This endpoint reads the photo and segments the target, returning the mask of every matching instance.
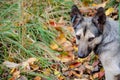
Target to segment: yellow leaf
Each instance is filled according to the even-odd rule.
[[[51,49],[56,50],[59,48],[57,44],[56,43],[52,43],[50,46]]]
[[[78,62],[84,63],[83,62],[87,61],[87,57],[85,58],[78,58]]]
[[[10,72],[10,74],[13,74],[16,70],[16,68],[13,68]]]
[[[97,6],[97,4],[93,3],[92,6]]]
[[[43,70],[43,74],[47,76],[50,76],[51,72],[52,71],[48,68]]]
[[[78,51],[78,47],[76,46],[73,47],[76,52]]]
[[[111,14],[114,10],[114,8],[110,7],[112,8],[107,9],[105,13],[107,16]]]
[[[56,77],[60,77],[60,72],[56,70],[55,69],[54,74],[58,76]]]
[[[57,41],[59,45],[60,45],[65,42],[66,42],[67,38],[66,40],[64,33],[62,33],[58,36]]]

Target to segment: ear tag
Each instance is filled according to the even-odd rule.
[[[75,14],[71,20],[72,24],[73,23],[76,17],[76,16]]]

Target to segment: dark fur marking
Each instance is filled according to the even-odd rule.
[[[115,76],[115,80],[120,80],[120,74],[119,74]]]
[[[111,41],[104,44],[102,45],[105,46],[115,41],[113,40],[111,40]]]
[[[70,13],[71,20],[73,24],[74,30],[76,27],[76,26],[84,20],[82,15],[80,11],[79,10],[75,4],[74,6],[73,4],[72,9]]]
[[[97,12],[93,18],[92,21],[97,28],[98,26],[98,29],[102,32],[103,32],[105,21],[106,23],[106,17],[104,8],[100,7],[101,8],[98,8]]]
[[[87,26],[84,27],[83,35],[85,36],[87,28]]]

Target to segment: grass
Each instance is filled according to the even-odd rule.
[[[1,0],[0,3],[0,45],[0,64],[1,64],[6,60],[18,63],[22,62],[27,59],[31,57],[35,57],[39,60],[37,64],[40,64],[41,67],[46,68],[50,66],[50,65],[54,63],[49,61],[51,60],[55,60],[55,55],[59,53],[54,51],[49,47],[49,46],[51,42],[55,41],[55,39],[58,33],[56,30],[49,25],[47,25],[50,19],[56,19],[57,22],[59,19],[59,17],[64,16],[64,19],[68,20],[68,16],[67,15],[70,7],[72,3],[72,1],[65,1],[65,2],[61,0],[48,0],[40,2],[42,1],[40,0],[10,0],[12,1],[6,0]],[[47,78],[49,80],[51,79],[52,80],[51,78],[47,77],[41,73],[29,72],[27,73],[23,73],[25,76],[25,74],[29,76],[27,77],[30,79],[32,79],[31,75],[34,76],[39,76]],[[10,71],[10,69],[6,69],[1,65],[0,71],[0,75],[4,75],[4,71]],[[13,76],[8,73],[9,76],[5,78],[7,79]],[[2,80],[6,79],[3,77],[1,77]],[[45,55],[49,56],[45,58],[44,57]],[[68,3],[67,4],[67,5],[64,4]]]

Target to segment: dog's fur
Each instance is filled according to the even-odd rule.
[[[97,12],[94,17],[83,17],[81,13],[77,7],[76,5],[73,5],[71,10],[70,15],[74,30],[75,30],[76,37],[76,41],[78,46],[78,56],[81,58],[87,57],[91,52],[92,51],[94,51],[96,55],[97,53],[99,57],[99,58],[102,63],[103,66],[105,70],[105,74],[106,80],[120,80],[120,50],[119,33],[119,27],[118,22],[106,17],[104,10],[102,7],[98,8]]]

